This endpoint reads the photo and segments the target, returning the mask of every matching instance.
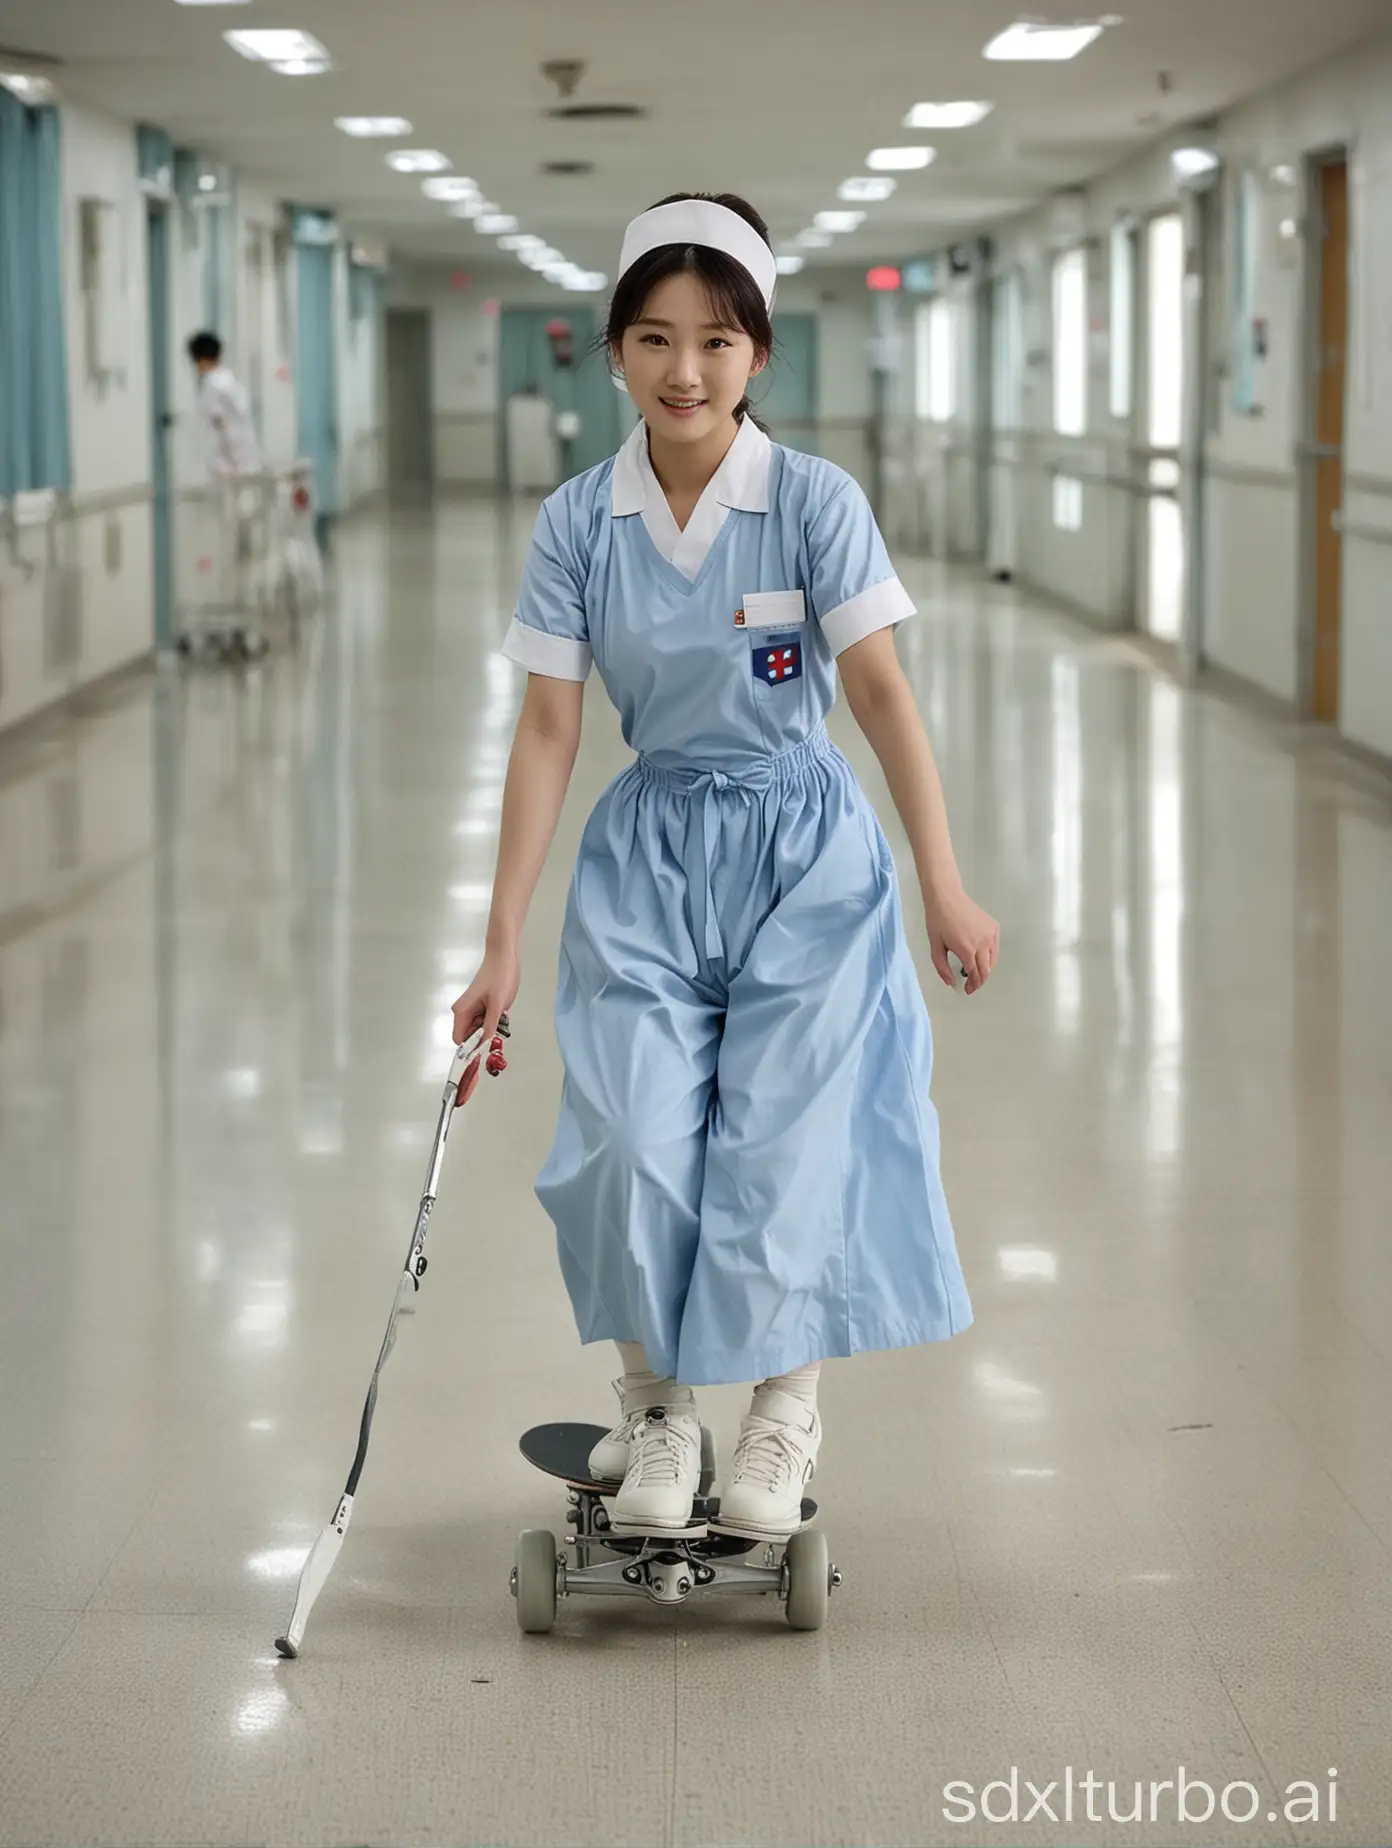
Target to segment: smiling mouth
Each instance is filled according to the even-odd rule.
[[[679,410],[690,410],[702,407],[707,401],[699,398],[685,399],[663,397],[659,400],[670,409]]]

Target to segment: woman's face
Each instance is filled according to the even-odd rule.
[[[681,271],[660,283],[651,293],[639,318],[624,333],[618,357],[631,396],[652,432],[671,442],[698,442],[726,423],[743,397],[751,377],[762,371],[768,357],[757,351],[751,337],[741,329],[721,323],[698,276]]]

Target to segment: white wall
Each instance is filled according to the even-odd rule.
[[[1265,222],[1253,309],[1269,326],[1269,356],[1262,370],[1260,416],[1235,409],[1230,376],[1234,198],[1240,172],[1290,166],[1302,174],[1307,156],[1346,145],[1350,161],[1351,259],[1345,451],[1347,521],[1392,536],[1392,319],[1384,306],[1392,293],[1392,235],[1386,202],[1392,187],[1392,36],[1385,35],[1228,111],[1217,132],[1224,159],[1222,273],[1209,279],[1211,323],[1218,330],[1214,411],[1206,443],[1204,658],[1286,702],[1296,702],[1301,688],[1302,508],[1299,445],[1304,437],[1304,348],[1307,269],[1318,269],[1318,245],[1279,237],[1277,213]],[[999,266],[1020,265],[1039,312],[1027,340],[1025,446],[1033,465],[1019,471],[1019,574],[1110,625],[1133,621],[1133,508],[1145,508],[1120,488],[1086,487],[1082,532],[1059,532],[1050,516],[1049,463],[1066,463],[1090,473],[1123,475],[1130,429],[1108,414],[1106,336],[1094,341],[1088,437],[1060,439],[1050,429],[1051,378],[1048,319],[1049,216],[1037,211],[996,234]],[[1350,536],[1344,544],[1341,731],[1350,741],[1392,756],[1392,546]],[[1105,330],[1108,318],[1106,240],[1118,213],[1145,215],[1177,204],[1165,147],[1156,147],[1086,190],[1086,234],[1094,243],[1089,304],[1091,322]],[[1312,222],[1314,203],[1296,193],[1285,209],[1303,226]]]
[[[293,374],[294,340],[294,301],[292,247],[283,232],[283,212],[276,198],[263,188],[243,182],[237,189],[237,207],[235,284],[238,297],[233,365],[259,402],[259,433],[268,467],[286,468],[297,458],[296,405]]]
[[[150,434],[145,265],[145,204],[138,187],[134,135],[129,127],[88,109],[63,108],[61,234],[71,414],[73,516],[28,528],[18,537],[19,567],[0,553],[0,728],[149,650],[154,626],[150,594]],[[106,201],[112,299],[105,323],[104,377],[95,378],[89,365],[86,316],[80,287],[80,201],[83,197]]]

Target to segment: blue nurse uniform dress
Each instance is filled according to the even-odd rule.
[[[584,830],[564,920],[555,1022],[565,1075],[558,1126],[536,1190],[556,1229],[561,1267],[582,1341],[640,1340],[653,1370],[689,1385],[756,1380],[823,1358],[934,1341],[963,1330],[972,1318],[939,1171],[939,1126],[929,1095],[932,1047],[928,1013],[904,936],[895,866],[868,799],[824,727],[835,693],[835,656],[859,640],[914,613],[859,486],[831,463],[777,446],[747,417],[684,530],[679,530],[652,469],[642,423],[616,457],[565,484],[542,505],[503,653],[533,673],[582,682],[596,665],[636,758],[603,793]]]

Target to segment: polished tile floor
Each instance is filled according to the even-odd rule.
[[[338,614],[257,673],[131,680],[0,753],[0,1844],[1385,1842],[1392,1815],[1392,811],[1387,784],[1291,726],[1174,683],[1127,643],[1096,637],[1012,591],[906,564],[925,613],[901,642],[940,753],[969,884],[1004,922],[1005,960],[978,1000],[931,988],[949,1186],[979,1320],[952,1345],[833,1363],[825,1382],[824,1519],[845,1578],[823,1633],[794,1635],[759,1601],[662,1610],[577,1600],[548,1640],[519,1637],[506,1587],[516,1529],[562,1523],[561,1498],[515,1452],[527,1424],[608,1415],[609,1352],[577,1347],[531,1178],[547,1143],[558,1082],[548,994],[565,879],[585,807],[623,758],[615,723],[596,685],[572,801],[532,916],[510,1073],[469,1108],[448,1151],[428,1287],[389,1367],[356,1521],[297,1664],[273,1655],[306,1546],[334,1505],[418,1192],[456,995],[479,953],[502,774],[520,687],[496,655],[528,521],[476,503],[345,530]],[[1257,1820],[1180,1824],[1168,1789],[1152,1823],[1095,1822],[1183,1768]],[[1015,1769],[1018,1824],[967,1811]],[[728,1444],[742,1393],[707,1394],[708,1416]],[[836,732],[881,798],[874,761],[841,715]]]

